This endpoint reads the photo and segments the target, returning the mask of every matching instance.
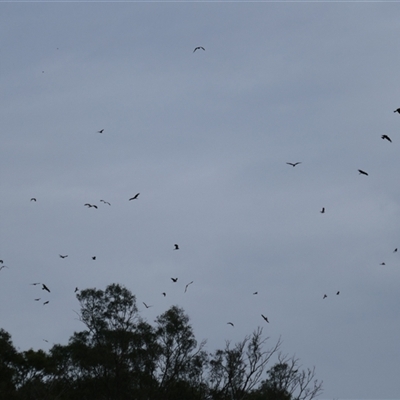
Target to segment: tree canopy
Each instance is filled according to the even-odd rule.
[[[118,284],[111,284],[104,290],[86,289],[76,295],[81,307],[79,318],[85,326],[84,330],[73,334],[66,345],[56,344],[47,352],[40,350],[16,351],[9,333],[0,328],[0,400],[56,399],[107,400],[258,400],[312,400],[322,392],[322,382],[315,379],[315,369],[300,370],[299,360],[294,357],[283,356],[280,352],[281,340],[268,349],[261,327],[233,346],[228,340],[223,348],[208,354],[205,349],[206,342],[197,343],[189,318],[181,307],[173,306],[156,318],[154,326],[142,319],[139,315],[135,296],[126,288]],[[266,369],[273,358],[278,360],[271,368]]]

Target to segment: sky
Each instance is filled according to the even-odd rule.
[[[400,228],[400,114],[393,111],[400,107],[399,65],[400,3],[385,2],[52,2],[0,3],[1,62],[0,85],[1,144],[0,149],[0,257],[7,268],[0,269],[0,327],[10,333],[17,349],[49,349],[54,343],[66,345],[73,332],[86,328],[76,317],[80,307],[74,293],[75,287],[104,289],[111,283],[123,284],[135,295],[142,317],[151,323],[172,305],[181,306],[189,316],[198,342],[207,339],[207,351],[224,348],[226,339],[235,344],[261,326],[271,348],[281,337],[283,353],[298,357],[303,368],[316,368],[316,377],[324,382],[321,399],[395,399],[400,397],[400,289]],[[43,292],[34,282],[46,283],[52,293]]]

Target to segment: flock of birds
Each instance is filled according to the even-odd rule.
[[[39,282],[35,282],[30,284],[34,286],[41,285],[41,290],[48,293],[51,293],[50,289],[45,283]],[[85,203],[84,207],[98,209],[97,204]],[[292,166],[293,168],[303,163],[299,162],[288,162],[285,164]],[[388,135],[384,134],[380,136],[382,139],[392,143],[391,139]],[[129,201],[137,200],[140,194],[138,191],[133,197],[129,198]],[[0,259],[0,271],[5,268],[9,268],[4,264],[4,261]],[[199,50],[205,51],[205,48],[202,46],[198,46],[194,48],[193,53]],[[358,169],[359,174],[367,176],[370,175],[365,171],[361,169]],[[194,283],[194,281],[190,281],[192,282],[187,283],[183,292],[186,293],[188,289],[188,287]],[[111,203],[101,198],[100,202],[111,207]],[[269,323],[268,317],[263,314],[261,314],[262,319],[267,323]],[[179,277],[171,277],[172,283],[177,283]],[[68,257],[68,254],[59,254],[60,259],[64,259]],[[153,305],[149,305],[145,302],[142,302],[146,309],[153,307]],[[173,250],[180,250],[179,245],[175,242]],[[29,200],[32,202],[37,202],[37,197],[33,197]],[[97,133],[103,134],[105,130],[103,127],[102,129],[98,130]],[[43,303],[43,305],[49,304],[50,300],[46,299]],[[234,328],[234,323],[230,321],[226,323]],[[321,215],[325,213],[325,206],[320,211]],[[37,302],[41,300],[41,296],[33,299]],[[326,299],[329,296],[325,293],[322,297],[322,299]],[[393,112],[400,114],[400,108],[398,108]],[[165,292],[160,293],[166,298],[167,293]],[[75,287],[74,293],[79,291],[78,287]],[[92,256],[92,260],[95,261],[97,256]],[[398,252],[398,248],[394,249],[394,253]],[[337,291],[335,295],[339,295],[341,291]],[[382,262],[380,265],[384,266],[386,262]],[[254,291],[253,295],[257,295],[259,293]]]

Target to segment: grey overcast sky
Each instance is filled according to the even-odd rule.
[[[225,340],[239,341],[261,325],[272,346],[281,335],[283,352],[299,357],[304,367],[316,367],[317,378],[324,380],[324,398],[392,399],[400,397],[400,252],[393,252],[400,244],[400,114],[393,112],[400,107],[400,3],[319,2],[263,2],[44,3],[0,3],[1,60],[0,95],[1,138],[0,257],[8,268],[0,270],[0,326],[10,333],[16,348],[49,349],[53,343],[66,344],[73,332],[85,329],[74,312],[80,310],[73,289],[103,288],[112,283],[123,284],[135,294],[142,316],[150,322],[172,305],[181,305],[190,317],[198,341],[207,338],[209,351],[225,347]],[[52,292],[47,294],[32,282],[44,282]],[[85,203],[96,204],[98,209],[85,207]],[[268,316],[270,323],[265,323],[260,314]],[[142,301],[154,306],[145,310]],[[285,163],[301,162],[295,168]],[[185,284],[194,281],[185,294]],[[388,134],[392,142],[380,137]]]

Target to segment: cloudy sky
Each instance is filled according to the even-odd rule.
[[[316,367],[317,378],[324,380],[324,398],[399,398],[400,343],[400,249],[400,192],[400,114],[392,112],[400,106],[400,3],[317,3],[309,2],[251,3],[247,2],[67,3],[1,3],[0,8],[1,55],[0,256],[7,268],[0,270],[0,326],[9,332],[19,350],[49,348],[54,343],[66,344],[73,332],[85,329],[74,312],[79,310],[74,287],[103,289],[110,283],[121,283],[135,293],[142,316],[150,322],[172,305],[180,305],[189,315],[198,340],[208,339],[208,351],[224,347],[226,339],[236,343],[261,325],[272,346],[281,335],[283,352],[296,355],[305,367]],[[44,292],[32,282],[44,282],[52,293]],[[261,313],[269,317],[269,325],[262,320]],[[96,204],[98,209],[85,207],[85,203]],[[145,310],[142,301],[154,306]],[[380,138],[385,133],[393,142]],[[295,168],[286,163],[301,162]],[[137,200],[127,200],[139,192]]]

